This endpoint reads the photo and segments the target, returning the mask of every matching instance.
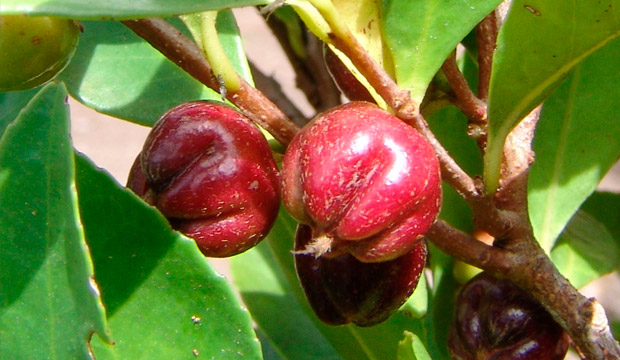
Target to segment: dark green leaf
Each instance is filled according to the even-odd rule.
[[[432,359],[448,359],[447,340],[450,325],[453,318],[455,293],[456,285],[452,269],[453,258],[441,252],[433,245],[429,243],[430,268],[432,271],[432,280],[433,286],[429,292],[429,309],[421,327],[421,331],[415,332],[423,342],[425,347]]]
[[[620,223],[618,220],[618,214],[620,214],[620,194],[604,192],[596,192],[590,196],[583,205],[581,209],[595,217],[600,222],[605,226],[620,247]]]
[[[238,288],[255,321],[272,346],[283,359],[342,359],[325,339],[306,314],[278,269],[267,243],[263,242],[254,249],[238,256],[231,258],[231,269],[235,284]]]
[[[574,66],[620,34],[620,8],[615,0],[588,1],[538,0],[515,0],[499,35],[497,50],[494,56],[489,99],[489,132],[487,150],[485,161],[485,178],[488,190],[493,190],[497,185],[504,141],[506,136],[516,123],[541,102],[559,83]]]
[[[591,215],[583,211],[578,211],[571,220],[559,238],[551,254],[552,260],[563,275],[568,278],[573,286],[579,288],[584,286],[593,280],[620,267],[620,247],[606,228]]]
[[[2,136],[6,128],[17,116],[21,110],[25,107],[35,94],[41,89],[37,88],[25,91],[13,92],[0,93],[0,139]]]
[[[620,322],[612,322],[611,325],[612,331],[614,335],[616,340],[620,339]]]
[[[467,119],[457,108],[450,106],[435,112],[428,119],[429,125],[441,143],[460,166],[467,172],[473,176],[481,174],[482,170],[482,158],[481,153],[476,144],[467,134]],[[473,226],[473,214],[469,205],[448,185],[444,184],[443,189],[443,202],[440,217],[444,220],[464,231],[471,231]]]
[[[77,156],[77,185],[81,211],[87,240],[92,252],[96,278],[100,286],[103,302],[108,311],[110,327],[114,346],[93,340],[92,346],[97,359],[193,359],[197,358],[218,359],[261,359],[261,351],[248,314],[242,307],[226,280],[214,272],[193,241],[171,230],[165,219],[160,213],[140,200],[132,193],[114,182],[110,176],[98,170],[85,158]]]
[[[53,15],[84,20],[91,20],[114,19],[118,20],[151,17],[166,17],[174,15],[193,13],[210,10],[216,10],[237,7],[269,4],[271,0],[178,0],[174,1],[158,0],[129,1],[121,0],[109,0],[105,1],[95,0],[2,0],[0,7],[0,13],[14,14],[25,13],[33,15]]]
[[[558,90],[545,102],[537,128],[534,144],[536,157],[530,173],[528,199],[531,220],[536,237],[546,251],[549,251],[557,237],[571,217],[594,190],[602,178],[617,160],[620,153],[620,122],[617,115],[620,110],[620,62],[620,40],[615,40],[579,64]]]
[[[95,332],[107,338],[104,311],[93,276],[93,269],[79,219],[74,181],[73,153],[69,137],[69,112],[66,102],[66,90],[62,85],[52,84],[46,86],[25,106],[16,120],[8,127],[0,144],[0,270],[0,359],[89,359],[88,339]]]
[[[488,14],[502,1],[496,0],[482,0],[462,1],[440,0],[417,1],[403,0],[382,0],[383,25],[386,41],[392,53],[396,72],[396,79],[400,87],[410,90],[414,100],[421,101],[428,85],[447,57],[456,47],[459,42]]]
[[[102,113],[121,118],[140,124],[150,126],[156,122],[162,114],[174,106],[187,101],[209,98],[214,99],[221,99],[220,95],[204,86],[168,60],[160,53],[120,23],[108,21],[101,22],[83,22],[84,32],[81,37],[76,53],[67,69],[63,72],[62,77],[67,84],[69,91],[73,97]]]

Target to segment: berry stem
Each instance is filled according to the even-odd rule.
[[[479,147],[483,152],[485,147],[487,134],[487,107],[486,103],[480,99],[474,94],[465,78],[458,67],[456,61],[456,53],[454,50],[442,66],[442,70],[451,86],[456,98],[455,104],[467,117],[469,121],[468,128],[468,133],[476,139]]]
[[[469,201],[479,196],[479,192],[476,187],[473,179],[458,165],[432,133],[426,121],[419,112],[419,105],[410,96],[408,91],[401,90],[394,81],[380,65],[374,61],[350,32],[346,40],[330,35],[331,40],[335,46],[351,59],[353,63],[386,102],[395,112],[397,116],[421,132],[432,145],[440,161],[443,179],[447,182],[462,196]]]
[[[442,69],[454,92],[456,97],[456,105],[469,119],[471,123],[482,125],[486,124],[486,104],[475,95],[457,65],[456,60],[456,52],[453,51],[443,64]]]
[[[499,30],[499,25],[497,13],[497,10],[494,10],[479,23],[476,28],[476,33],[478,48],[478,63],[479,69],[478,80],[478,97],[485,101],[488,99],[488,95],[491,75],[493,55],[496,48],[497,37]]]
[[[165,20],[157,18],[123,21],[123,23],[138,35],[143,38],[155,48],[197,80],[216,91],[220,92],[220,83],[203,53],[197,45]],[[250,86],[247,82],[240,78],[241,87],[237,90],[227,92],[227,99],[237,106],[245,115],[268,131],[281,143],[286,146],[292,139],[299,129],[281,110],[259,91]]]
[[[201,27],[202,31],[200,35],[200,40],[202,44],[202,48],[208,61],[212,68],[215,75],[222,80],[227,90],[231,92],[237,91],[241,86],[240,78],[237,74],[226,54],[219,39],[218,33],[216,27],[217,11],[208,11],[201,14]]]

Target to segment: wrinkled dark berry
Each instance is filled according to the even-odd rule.
[[[475,277],[463,287],[458,297],[455,321],[449,336],[449,349],[453,359],[470,360],[559,360],[564,359],[570,341],[564,331],[540,305],[526,293],[509,280],[496,278],[484,272]]]
[[[266,236],[277,216],[279,205],[279,174],[268,143],[258,128],[248,119],[233,108],[222,103],[209,101],[196,101],[180,105],[167,112],[156,124],[147,138],[144,147],[131,172],[128,187],[156,207],[167,217],[174,228],[195,239],[200,249],[206,256],[217,257],[231,256],[247,250]]]
[[[295,258],[296,271],[307,299],[319,319],[330,325],[346,324],[351,322],[359,326],[370,326],[384,321],[397,310],[410,296],[416,287],[425,265],[427,252],[425,240],[420,240],[408,253],[389,261],[374,263],[363,263],[348,253],[333,258],[323,257],[316,258],[309,254],[296,253]],[[311,230],[309,226],[298,225],[295,243],[295,250],[303,250],[311,240]]]

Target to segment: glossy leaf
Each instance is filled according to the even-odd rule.
[[[602,178],[617,160],[620,153],[620,123],[617,118],[620,107],[620,89],[617,85],[620,81],[620,40],[615,40],[579,64],[562,85],[545,103],[538,125],[534,142],[535,160],[530,173],[528,199],[531,220],[535,236],[545,250],[549,251],[562,229],[585,200],[594,190]]]
[[[447,340],[448,333],[453,317],[453,313],[455,306],[455,300],[456,283],[451,270],[453,258],[441,252],[433,245],[429,242],[429,257],[430,261],[429,266],[432,272],[432,282],[433,286],[429,292],[429,308],[426,316],[423,318],[422,331],[414,333],[419,336],[432,359],[448,359]]]
[[[416,335],[407,331],[404,333],[405,337],[399,343],[398,355],[397,360],[432,360],[421,341]]]
[[[508,133],[518,122],[556,88],[559,83],[575,65],[620,34],[620,8],[615,0],[589,1],[537,0],[515,0],[499,35],[497,49],[494,56],[489,99],[489,129],[487,151],[485,158],[485,179],[488,192],[494,190],[497,185],[504,141]]]
[[[441,0],[415,1],[403,0],[382,0],[383,32],[387,43],[392,53],[394,63],[396,80],[400,87],[411,91],[412,98],[420,103],[424,95],[428,85],[447,57],[456,47],[459,42],[488,14],[502,1],[496,0],[483,0],[463,1]]]
[[[349,28],[357,38],[360,43],[372,57],[390,73],[393,71],[393,66],[390,52],[384,43],[382,30],[380,26],[381,22],[381,11],[379,2],[372,0],[358,0],[354,1],[346,0],[333,0],[334,5],[342,18]]]
[[[340,326],[329,326],[320,322],[307,303],[297,279],[291,254],[296,222],[282,209],[280,215],[268,238],[256,249],[232,258],[234,280],[259,327],[279,350],[280,356],[287,359],[305,359],[319,351],[327,358],[362,359],[396,359],[399,343],[405,330],[422,333],[422,321],[413,319],[400,312],[395,314],[386,322],[373,327],[365,328],[352,325]],[[310,340],[316,347],[310,353],[300,354],[298,347]],[[269,245],[270,252],[265,249],[264,245]],[[259,278],[272,279],[261,282]],[[274,317],[274,312],[280,315]]]
[[[0,13],[13,14],[24,13],[34,15],[53,15],[83,20],[95,20],[110,19],[121,20],[150,17],[166,17],[181,14],[193,13],[210,10],[215,10],[246,6],[270,4],[270,0],[211,0],[207,1],[195,0],[179,0],[175,1],[157,0],[148,0],[136,2],[121,0],[109,0],[105,1],[91,0],[3,0],[0,4]]]
[[[568,278],[573,286],[580,288],[587,284],[591,281],[620,267],[620,245],[603,225],[586,212],[578,211],[565,229],[551,253],[552,260],[562,274]]]
[[[208,99],[221,100],[221,96],[213,90],[207,88],[168,60],[150,45],[120,23],[104,21],[105,22],[84,22],[84,31],[74,57],[62,77],[67,83],[71,95],[88,106],[108,115],[125,119],[140,124],[150,126],[165,112],[174,106],[184,102],[200,99]],[[238,61],[236,65],[238,69],[244,69],[245,56],[240,54],[238,35],[233,35],[231,27],[236,27],[233,16],[225,16],[221,26],[226,29],[222,39],[225,49],[231,51],[230,59]],[[179,20],[173,23],[183,28]]]
[[[89,359],[88,339],[96,332],[103,337],[108,337],[103,308],[93,276],[93,265],[90,260],[79,217],[73,177],[74,173],[73,153],[69,137],[69,111],[65,102],[66,90],[62,85],[50,84],[42,89],[24,108],[16,120],[8,128],[0,144],[0,269],[0,359]]]
[[[98,170],[84,157],[77,156],[77,186],[85,232],[92,254],[97,281],[100,285],[103,301],[108,311],[108,319],[114,345],[108,345],[98,340],[91,342],[96,359],[189,359],[200,358],[233,359],[262,359],[261,351],[248,314],[241,306],[227,280],[214,272],[193,241],[172,230],[163,216],[132,193],[115,183],[110,176]]]
[[[0,93],[0,139],[2,136],[6,128],[17,116],[21,110],[25,107],[35,94],[41,89],[37,88],[25,91],[13,92]]]
[[[264,241],[254,249],[235,257],[231,258],[231,269],[235,284],[240,290],[241,295],[262,332],[265,333],[270,344],[283,359],[341,359],[337,352],[333,349],[303,310],[300,304],[293,294],[290,287],[278,269],[268,246]]]

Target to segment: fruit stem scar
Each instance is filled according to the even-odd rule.
[[[315,237],[313,237],[312,241],[307,244],[303,250],[297,250],[292,252],[293,254],[300,255],[313,255],[316,259],[327,253],[331,250],[333,239],[328,233],[323,233]]]

